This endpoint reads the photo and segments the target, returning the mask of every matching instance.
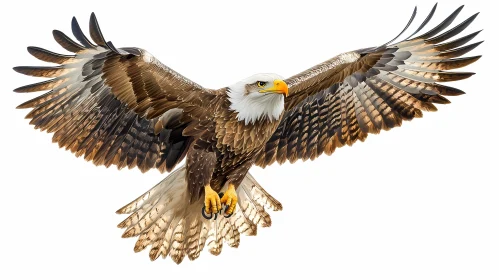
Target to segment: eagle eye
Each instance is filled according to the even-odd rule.
[[[263,88],[261,87],[265,87],[265,86],[267,83],[268,82],[258,81],[257,82],[257,86]]]

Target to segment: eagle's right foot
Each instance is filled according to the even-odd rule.
[[[208,185],[206,186],[205,187],[205,212],[208,214],[213,213],[217,213],[222,209],[221,204],[220,197],[217,192],[216,192]]]

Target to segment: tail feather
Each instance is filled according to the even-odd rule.
[[[252,196],[254,201],[258,204],[264,206],[268,209],[275,210],[273,211],[278,211],[282,210],[282,204],[274,198],[267,192],[263,188],[254,178],[249,172],[246,176],[245,180],[241,186],[249,190]]]
[[[239,246],[240,238],[239,232],[237,230],[234,225],[229,222],[225,219],[224,229],[223,227],[222,233],[225,242],[231,247],[237,248]]]
[[[192,260],[196,259],[199,255],[199,251],[198,249],[199,245],[199,241],[201,238],[201,232],[203,228],[203,224],[200,217],[195,217],[192,221],[188,231],[187,234],[186,246],[185,249],[189,259]]]
[[[171,258],[177,263],[179,263],[182,261],[186,254],[184,244],[186,231],[186,219],[180,219],[180,220],[175,229],[172,238],[172,243],[170,253]]]
[[[224,219],[220,218],[211,222],[212,230],[211,229],[208,235],[207,242],[208,248],[210,253],[216,256],[220,254],[222,250],[223,246],[223,237],[221,232],[223,220]]]
[[[197,243],[198,245],[195,252],[194,253],[191,258],[191,260],[194,260],[198,258],[206,243],[207,237],[210,230],[209,224],[202,221],[200,222],[202,229],[199,235],[193,238],[198,238]]]
[[[138,237],[134,250],[139,252],[150,246],[149,258],[155,261],[160,255],[164,258],[170,256],[174,262],[179,263],[187,256],[191,261],[197,258],[206,245],[212,254],[217,255],[221,253],[224,241],[229,247],[238,247],[240,243],[240,234],[257,235],[257,226],[267,227],[271,225],[271,219],[266,209],[277,211],[282,209],[282,205],[264,190],[249,173],[247,175],[237,190],[238,198],[238,205],[234,214],[229,218],[220,217],[216,220],[206,220],[201,215],[201,210],[204,204],[203,197],[190,205],[187,184],[185,180],[185,166],[182,166],[150,190],[117,211],[118,214],[128,214],[130,215],[117,226],[125,229],[123,237]]]

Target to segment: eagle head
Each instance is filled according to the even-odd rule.
[[[269,73],[264,73],[251,76],[229,87],[227,92],[230,103],[230,109],[236,112],[238,121],[243,121],[247,124],[266,119],[274,121],[279,119],[284,110],[284,99],[288,94],[288,87],[280,75]]]

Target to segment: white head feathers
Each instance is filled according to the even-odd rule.
[[[256,122],[258,120],[262,120],[266,118],[270,120],[278,120],[284,109],[284,95],[272,93],[260,93],[257,86],[253,87],[253,85],[260,81],[273,85],[275,80],[282,80],[283,78],[277,74],[265,73],[263,74],[257,74],[247,78],[229,87],[228,94],[230,103],[231,101],[230,109],[237,112],[237,117],[239,121],[243,121],[247,124]]]

